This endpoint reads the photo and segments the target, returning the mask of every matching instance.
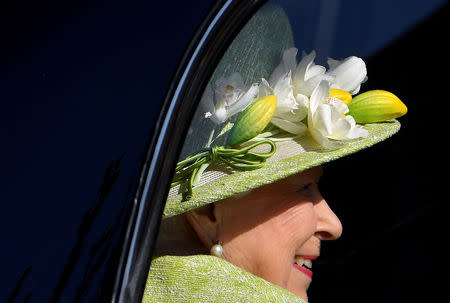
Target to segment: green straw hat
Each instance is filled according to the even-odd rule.
[[[313,63],[315,53],[304,54],[300,62],[296,62],[296,50],[289,20],[283,10],[276,6],[266,6],[253,17],[235,39],[217,67],[206,89],[189,129],[166,203],[163,218],[171,217],[262,186],[364,149],[390,137],[400,129],[400,123],[394,119],[406,113],[406,106],[394,95],[385,91],[370,91],[358,94],[360,85],[367,79],[365,65],[360,58],[350,57],[340,61],[328,59],[329,70]]]

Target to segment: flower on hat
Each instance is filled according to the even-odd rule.
[[[346,91],[339,89],[331,88],[330,91],[330,97],[333,97],[338,99],[344,102],[345,104],[349,105],[349,104],[352,100],[352,95],[347,91]]]
[[[379,90],[371,91],[352,97],[358,94],[362,83],[367,80],[366,66],[363,59],[353,56],[340,61],[328,58],[329,71],[323,66],[314,64],[316,54],[314,50],[308,54],[304,53],[299,63],[296,62],[297,48],[289,48],[283,52],[282,60],[271,74],[268,81],[262,77],[260,84],[253,84],[248,88],[244,85],[240,73],[233,73],[228,77],[219,78],[215,83],[214,91],[210,83],[206,88],[200,103],[205,112],[205,118],[209,118],[215,125],[203,150],[177,163],[176,173],[171,186],[185,183],[187,187],[187,200],[191,196],[193,187],[197,185],[203,173],[211,163],[219,162],[233,169],[242,171],[258,169],[276,152],[276,141],[296,140],[308,133],[322,147],[332,150],[340,148],[345,145],[346,141],[368,137],[369,133],[360,123],[368,123],[379,122],[397,118],[405,114],[408,108],[392,93]],[[240,112],[234,123],[229,122],[214,139],[215,127]],[[226,145],[213,145],[214,140],[227,133]],[[261,151],[256,148],[261,145],[270,146],[270,151]],[[283,131],[292,134],[287,136]]]
[[[259,95],[275,94],[279,100],[276,112],[271,122],[276,126],[292,134],[303,135],[308,127],[302,122],[308,114],[308,109],[310,102],[309,98],[322,81],[327,82],[332,89],[331,94],[332,99],[327,99],[329,103],[328,107],[333,109],[334,116],[338,117],[337,113],[343,116],[349,111],[347,105],[352,98],[350,94],[355,94],[359,91],[361,83],[367,79],[367,73],[364,61],[360,58],[352,56],[340,61],[332,59],[327,59],[330,68],[327,72],[325,67],[314,63],[316,55],[314,50],[308,54],[304,52],[298,66],[296,62],[297,48],[290,48],[284,51],[281,62],[272,73],[268,82],[263,78],[260,87]],[[337,128],[334,134],[329,132],[330,128],[325,128],[326,137],[337,140],[345,140],[354,136],[353,132],[359,133],[353,118],[349,116],[343,119],[326,120],[336,123],[345,129],[350,130],[345,135]],[[322,145],[327,140],[319,140]],[[331,97],[329,88],[327,97]],[[321,110],[317,117],[321,116]]]
[[[350,140],[368,136],[368,131],[361,126],[357,125],[354,118],[347,114],[349,110],[347,105],[342,101],[336,98],[330,96],[330,84],[326,81],[322,81],[316,86],[311,96],[308,117],[308,129],[313,138],[321,145],[326,148],[333,149],[339,148],[343,143],[340,141]]]
[[[259,96],[261,97],[273,94],[277,97],[278,101],[277,107],[271,123],[283,130],[296,135],[301,135],[306,131],[307,127],[302,121],[306,117],[308,110],[308,98],[301,94],[295,94],[293,85],[292,84],[292,74],[296,67],[296,61],[295,57],[297,52],[296,48],[291,48],[285,51],[284,51],[281,63],[277,66],[270,76],[268,81],[263,78],[260,85],[259,92]]]
[[[361,83],[364,83],[367,79],[367,72],[365,62],[360,58],[355,56],[351,56],[341,61],[328,58],[329,70],[325,73],[333,78],[330,82],[332,88],[340,89],[348,92],[354,95],[359,92]]]
[[[307,116],[307,98],[297,101],[293,94],[293,88],[291,84],[291,72],[289,71],[276,81],[273,89],[265,79],[262,79],[259,92],[260,97],[270,95],[274,95],[278,98],[278,103],[274,114],[272,118],[271,123],[283,130],[296,135],[301,135],[306,131],[307,127],[302,121]]]
[[[296,62],[297,48],[291,48],[284,51],[281,62],[275,69],[271,75],[268,82],[262,79],[259,94],[268,94],[268,90],[279,98],[277,110],[271,122],[276,126],[292,134],[301,135],[308,129],[318,143],[327,148],[335,149],[343,145],[341,141],[368,136],[368,132],[356,124],[352,116],[348,114],[348,105],[352,99],[352,95],[358,92],[361,84],[367,79],[367,73],[364,61],[360,58],[352,56],[340,61],[328,58],[329,70],[327,71],[325,67],[314,63],[316,55],[314,50],[308,54],[304,52],[298,66]],[[307,126],[303,122],[307,120]]]
[[[245,109],[238,117],[230,132],[227,143],[227,145],[233,147],[254,138],[264,130],[271,120],[276,110],[278,100],[275,95],[268,95],[258,99]]]
[[[357,123],[371,123],[385,121],[401,117],[407,113],[407,107],[398,97],[391,93],[383,90],[371,90],[356,96],[349,105],[349,112],[355,119]]]
[[[314,50],[308,54],[304,52],[302,54],[302,58],[299,63],[295,70],[293,77],[293,84],[295,93],[304,95],[308,97],[310,96],[315,88],[320,82],[324,80],[329,81],[333,81],[333,76],[326,73],[326,68],[320,65],[316,65],[314,61],[316,54]],[[295,54],[298,52],[295,48]]]
[[[341,61],[330,58],[327,61],[329,68],[327,72],[325,67],[314,63],[316,55],[314,50],[308,54],[303,52],[301,60],[296,68],[293,77],[294,90],[297,94],[301,93],[309,97],[314,89],[321,81],[325,80],[329,82],[332,88],[339,89],[349,92],[353,95],[359,93],[360,85],[367,80],[367,72],[365,62],[360,58],[355,56],[351,56]],[[295,52],[290,50],[289,55],[296,55],[297,52],[295,48]]]
[[[227,77],[220,77],[215,83],[214,93],[209,83],[207,86],[200,102],[205,111],[205,118],[209,118],[216,125],[224,122],[234,115],[240,112],[253,102],[258,94],[258,84],[254,84],[249,88],[247,89],[244,84],[241,75],[236,72]]]

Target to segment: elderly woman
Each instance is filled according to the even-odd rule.
[[[315,52],[305,53],[297,63],[297,49],[293,47],[289,23],[282,10],[272,7],[259,12],[239,35],[222,60],[204,94],[192,124],[169,194],[159,235],[156,254],[150,269],[143,302],[306,302],[308,289],[313,277],[312,264],[320,255],[320,241],[338,239],[342,231],[341,223],[321,195],[318,184],[323,171],[321,165],[370,146],[391,136],[399,130],[400,124],[394,119],[406,113],[406,106],[394,95],[385,91],[370,91],[359,94],[361,85],[367,78],[366,66],[361,58],[349,57],[340,61],[329,59],[328,68],[314,63]],[[257,33],[256,43],[247,43]],[[246,54],[248,60],[242,60],[237,54]],[[268,40],[277,47],[267,48]],[[276,25],[270,24],[266,20],[277,20]]]
[[[335,239],[340,236],[342,229],[341,223],[320,194],[317,185],[322,173],[321,167],[316,167],[246,193],[217,202],[174,218],[177,225],[178,233],[174,233],[172,223],[163,224],[163,238],[160,243],[165,246],[157,253],[182,255],[209,254],[220,257],[234,265],[285,289],[302,298],[307,299],[306,291],[312,279],[312,261],[320,256],[320,241]],[[273,287],[264,286],[254,298],[250,293],[245,295],[246,300],[252,301],[256,298],[266,298],[266,292]],[[206,281],[204,287],[211,287],[223,289],[225,285],[217,285],[213,282]],[[204,301],[211,297],[208,292],[204,292]],[[227,277],[223,281],[220,277],[218,283],[227,283]],[[210,267],[211,275],[215,267]],[[218,296],[228,296],[219,292]],[[220,276],[224,274],[213,273]],[[190,279],[195,279],[194,275]],[[190,283],[198,282],[194,280]]]

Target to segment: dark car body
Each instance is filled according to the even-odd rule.
[[[0,7],[2,41],[1,52],[0,114],[1,154],[2,159],[0,216],[2,276],[0,286],[0,302],[140,302],[164,204],[171,178],[189,123],[208,80],[227,47],[246,22],[266,1],[177,1],[140,3],[97,1],[77,1],[3,2]],[[327,198],[344,224],[344,237],[336,243],[327,243],[318,268],[319,275],[311,288],[311,300],[317,302],[420,302],[435,297],[443,280],[435,278],[442,262],[437,260],[436,233],[441,228],[436,215],[441,213],[442,189],[435,186],[440,159],[435,158],[443,137],[440,132],[446,118],[440,108],[446,104],[441,95],[447,90],[441,71],[446,60],[442,31],[448,23],[448,4],[441,1],[418,4],[401,1],[397,3],[370,1],[298,1],[304,10],[314,12],[318,20],[330,20],[339,10],[339,18],[345,18],[347,10],[357,10],[375,17],[377,9],[392,12],[392,19],[364,23],[364,15],[349,26],[366,27],[348,37],[342,34],[342,54],[352,55],[353,49],[345,39],[365,41],[370,90],[380,88],[396,92],[409,108],[400,134],[388,142],[329,165],[322,186],[330,189]],[[344,170],[357,177],[337,184]],[[327,30],[326,26],[315,28],[312,21],[305,18],[305,29]],[[324,48],[337,41],[317,40],[316,46]],[[330,25],[338,33],[344,29]],[[366,32],[380,34],[367,37]]]

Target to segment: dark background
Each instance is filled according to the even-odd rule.
[[[447,52],[441,38],[449,24],[449,2],[416,23],[367,57],[368,80],[361,90],[384,89],[395,93],[409,107],[407,115],[399,119],[402,124],[400,132],[389,140],[347,158],[340,159],[326,166],[322,186],[325,197],[341,219],[344,228],[342,238],[334,243],[324,243],[323,251],[325,259],[317,269],[310,296],[312,302],[404,302],[442,302],[446,300],[443,294],[450,284],[447,273],[448,263],[446,257],[448,213],[444,209],[444,204],[448,202],[446,181],[447,167],[446,151],[443,142],[447,141],[445,103],[441,90],[449,85],[444,71],[448,69]]]
[[[0,1],[0,143],[0,158],[2,162],[0,174],[0,226],[1,248],[0,302],[47,302],[49,298],[56,302],[98,302],[104,299],[102,290],[111,290],[115,273],[106,273],[109,263],[118,262],[115,249],[125,227],[126,214],[131,207],[148,139],[170,80],[187,44],[207,11],[211,1],[197,1],[195,6],[185,1],[141,2],[114,1],[20,1]]]
[[[212,1],[142,3],[95,1],[3,1],[0,5],[0,125],[2,169],[0,175],[0,215],[1,255],[0,302],[42,302],[51,297],[62,302],[75,300],[93,302],[102,297],[102,286],[112,281],[97,280],[117,257],[113,251],[123,233],[125,216],[130,207],[147,141],[161,102],[175,68],[186,46]],[[331,1],[284,1],[296,34],[296,46],[301,50],[317,49],[319,64],[328,56],[340,59],[349,55],[360,55],[367,63],[369,79],[362,90],[381,89],[392,91],[408,105],[409,113],[401,119],[402,129],[395,137],[370,149],[326,165],[321,187],[326,198],[343,222],[344,233],[339,241],[324,244],[322,256],[315,266],[315,278],[310,290],[311,302],[415,302],[437,300],[439,291],[450,283],[439,276],[445,262],[443,255],[447,233],[442,220],[445,186],[438,186],[446,163],[446,134],[444,124],[448,101],[447,50],[448,3],[444,1]]]

